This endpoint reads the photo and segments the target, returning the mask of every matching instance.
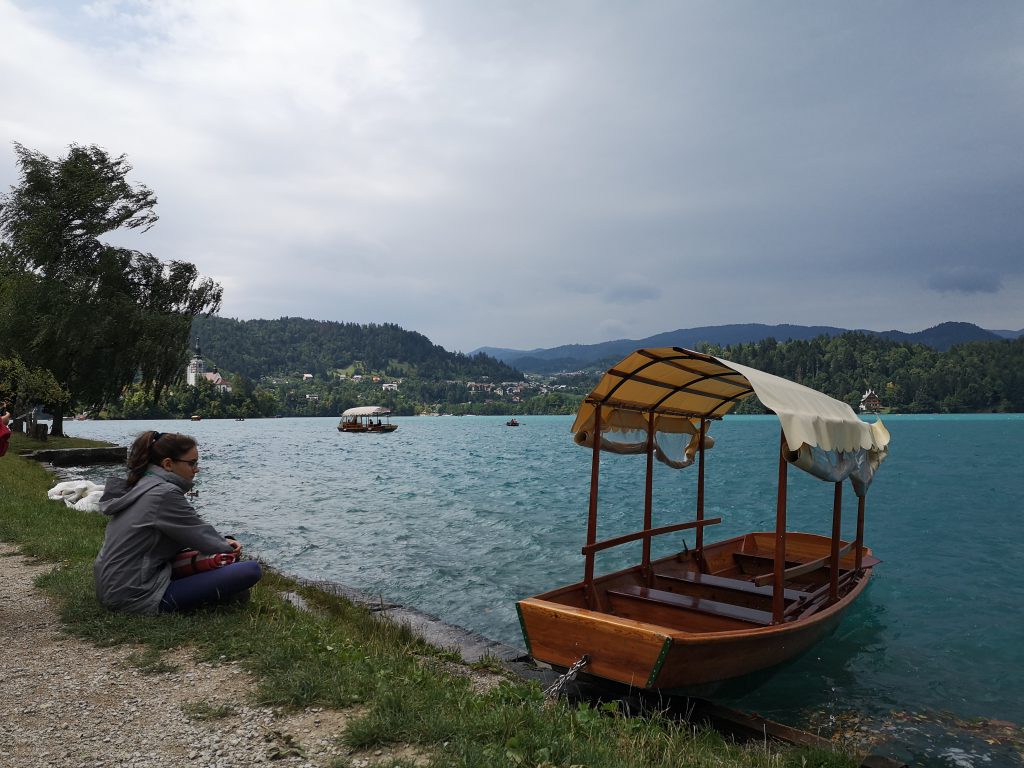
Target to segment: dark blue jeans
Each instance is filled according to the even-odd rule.
[[[159,608],[161,613],[192,610],[202,605],[219,603],[238,598],[252,586],[259,581],[262,575],[258,562],[246,560],[172,581],[164,593]]]

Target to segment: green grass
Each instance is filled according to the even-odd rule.
[[[545,700],[538,686],[507,678],[487,693],[476,693],[467,677],[450,673],[444,663],[451,655],[426,644],[404,627],[385,622],[366,609],[268,570],[246,605],[206,610],[188,615],[138,616],[110,613],[95,601],[92,563],[102,541],[105,519],[97,514],[78,512],[45,497],[54,480],[41,466],[12,452],[0,461],[0,540],[15,542],[24,553],[55,563],[54,569],[37,580],[55,598],[67,630],[98,645],[142,644],[131,660],[146,672],[166,671],[163,652],[188,645],[204,662],[235,661],[257,677],[257,702],[286,708],[362,706],[341,737],[351,748],[372,749],[395,743],[415,744],[439,766],[566,768],[610,768],[614,766],[688,766],[800,768],[847,768],[856,764],[851,757],[829,752],[788,749],[772,745],[735,745],[712,732],[673,722],[658,715],[626,716],[610,705],[595,708]],[[281,596],[281,592],[297,592],[314,611],[300,611]],[[297,744],[277,744],[282,757]],[[15,436],[17,450],[32,441]],[[493,671],[493,659],[476,666]]]
[[[47,450],[73,448],[89,448],[113,445],[111,443],[95,441],[83,438],[67,437],[49,437],[45,440],[38,440],[32,439],[21,433],[12,433],[10,450],[18,455],[38,450]]]

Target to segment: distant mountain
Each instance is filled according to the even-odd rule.
[[[894,330],[876,333],[881,337],[897,341],[923,344],[939,351],[946,351],[951,347],[959,344],[980,341],[996,341],[1008,338],[996,332],[985,330],[973,324],[961,322],[946,322],[934,327],[915,333],[906,333]]]
[[[1015,331],[1009,330],[992,330],[991,332],[1004,338],[1012,340],[1024,336],[1024,329]]]
[[[821,336],[837,336],[852,330],[898,341],[923,344],[939,351],[945,351],[954,345],[974,341],[992,341],[1016,337],[1023,332],[998,332],[988,331],[970,323],[948,322],[919,332],[910,333],[894,330],[881,332],[825,326],[742,324],[697,327],[666,332],[640,339],[622,339],[587,345],[576,344],[529,350],[483,347],[473,351],[495,358],[526,372],[547,373],[588,368],[603,363],[614,362],[637,348],[678,346],[692,349],[703,343],[725,346],[773,338],[778,341],[807,340]]]
[[[582,368],[609,358],[620,358],[639,347],[658,347],[677,346],[693,348],[703,342],[723,345],[754,341],[772,337],[778,340],[791,339],[808,339],[823,335],[836,335],[844,333],[845,329],[823,326],[812,326],[748,324],[709,326],[665,332],[641,339],[622,339],[587,345],[576,344],[526,351],[488,347],[483,347],[477,350],[523,370],[541,372]]]

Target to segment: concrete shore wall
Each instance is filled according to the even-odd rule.
[[[25,454],[26,457],[58,467],[80,466],[109,463],[125,463],[127,459],[127,447],[123,446],[108,446],[110,447],[84,448],[45,449]]]

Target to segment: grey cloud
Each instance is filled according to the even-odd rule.
[[[194,258],[201,270],[225,280],[225,313],[242,317],[304,315],[351,322],[395,321],[453,349],[490,345],[526,348],[600,340],[606,332],[634,338],[690,324],[776,322],[918,329],[949,319],[1020,328],[1021,246],[1024,230],[1024,100],[1019,99],[1024,4],[993,2],[982,12],[965,4],[794,2],[767,6],[743,2],[567,0],[546,3],[374,2],[372,12],[338,4],[302,6],[255,0],[240,5],[122,0],[109,4],[121,22],[81,17],[80,5],[58,0],[0,0],[0,28],[33,23],[45,36],[28,51],[0,49],[0,101],[10,106],[0,129],[0,190],[14,181],[11,138],[55,155],[74,140],[126,153],[161,200],[161,222],[140,246],[162,258]],[[358,275],[390,281],[388,302],[338,299],[337,282]],[[85,96],[67,106],[61,85],[71,80]],[[55,128],[68,108],[75,112],[74,135]],[[143,34],[153,43],[133,58]]]
[[[1002,278],[997,274],[987,269],[964,266],[960,266],[935,272],[929,276],[927,284],[930,289],[944,293],[953,292],[968,294],[996,294],[1002,289]]]
[[[647,302],[661,298],[661,292],[657,285],[625,284],[610,288],[604,292],[603,296],[607,302],[619,304],[629,304]]]

